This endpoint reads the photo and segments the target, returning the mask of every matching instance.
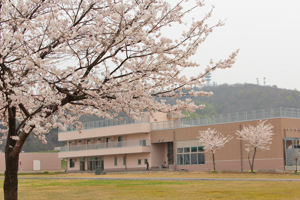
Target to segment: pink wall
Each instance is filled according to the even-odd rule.
[[[154,118],[151,117],[150,120],[151,124],[153,122],[165,121],[167,121],[170,119],[167,118],[167,114],[166,113],[158,112],[154,114]]]
[[[81,134],[77,131],[64,132],[60,132],[58,135],[58,140],[61,141],[66,141],[83,139],[92,138],[107,137],[112,136],[129,134],[145,132],[150,132],[150,123],[139,123],[135,124],[131,124],[115,126],[90,129],[82,130]]]
[[[165,147],[166,143],[154,143],[152,144],[151,157],[151,166],[154,167],[158,167],[164,164],[165,160],[166,162],[165,158],[167,154],[166,150],[165,152]]]
[[[283,159],[255,159],[254,166],[254,170],[261,170],[265,171],[272,170],[284,170],[284,166]],[[219,171],[241,171],[241,161],[239,160],[228,160],[224,161],[220,160],[216,160],[216,170]],[[206,163],[201,165],[176,165],[176,169],[180,170],[183,169],[187,169],[191,171],[210,171],[213,169],[213,165],[212,161],[206,161]],[[243,171],[246,172],[250,169],[249,165],[248,160],[243,160]],[[170,167],[170,169],[174,169],[172,168]]]
[[[33,160],[39,160],[41,164],[40,166],[42,171],[48,170],[49,171],[61,171],[61,160],[62,159],[58,158],[58,153],[20,153],[19,162],[19,172],[28,172],[33,171]],[[5,157],[4,153],[0,153],[0,171],[5,171]]]

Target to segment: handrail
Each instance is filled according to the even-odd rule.
[[[129,124],[142,123],[150,123],[150,116],[148,115],[143,115],[145,116],[141,116],[140,120],[135,120],[131,117],[130,116],[124,117],[120,117],[112,119],[105,120],[101,120],[88,122],[82,122],[83,127],[83,131],[85,129],[89,129],[105,127],[121,125]],[[67,131],[60,131],[62,132],[75,131],[76,129],[71,125],[69,125],[67,129]]]
[[[101,143],[88,144],[76,145],[72,145],[60,147],[60,152],[80,151],[91,150],[101,149],[118,148],[128,147],[145,146],[150,146],[150,140],[147,140],[144,139],[140,140],[131,140],[115,142]]]
[[[159,122],[155,122],[151,123],[151,131],[157,130],[161,130],[179,128],[183,128],[197,126],[201,126],[217,124],[222,124],[235,122],[239,122],[255,120],[269,119],[276,118],[300,118],[300,109],[288,108],[284,108],[280,107],[282,108],[268,109],[257,110],[251,111],[239,112],[227,114],[213,115],[209,117],[186,118],[181,118],[181,119]]]

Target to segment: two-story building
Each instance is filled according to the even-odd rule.
[[[90,171],[94,171],[99,166],[106,171],[145,170],[147,161],[152,169],[167,168],[171,170],[180,170],[185,169],[195,171],[208,171],[212,170],[212,161],[210,152],[204,152],[204,146],[198,140],[199,131],[209,128],[215,129],[225,135],[232,135],[234,138],[221,149],[216,152],[215,157],[217,170],[225,170],[244,171],[249,170],[248,157],[246,150],[245,142],[237,139],[235,133],[244,126],[251,125],[256,125],[259,120],[266,120],[274,126],[273,130],[274,134],[271,147],[269,151],[259,151],[256,156],[254,168],[257,170],[289,170],[293,169],[295,164],[290,154],[292,149],[300,147],[300,109],[279,108],[275,109],[260,110],[227,114],[214,116],[203,118],[179,118],[171,114],[160,113],[156,113],[155,120],[150,117],[147,113],[139,120],[134,120],[129,117],[119,119],[105,120],[83,123],[84,127],[81,133],[71,127],[68,131],[59,133],[59,141],[66,141],[66,146],[62,147],[58,157],[63,158],[67,158],[67,172]]]

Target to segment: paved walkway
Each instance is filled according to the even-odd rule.
[[[106,177],[100,176],[102,177],[19,177],[19,179],[48,179],[53,180],[58,179],[81,180],[141,180],[160,181],[280,181],[299,182],[300,180],[300,179],[259,179],[233,178],[118,178]],[[4,179],[4,177],[0,177],[0,179]]]

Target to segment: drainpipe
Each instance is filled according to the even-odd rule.
[[[174,170],[176,170],[176,155],[175,157],[176,148],[175,135],[175,131],[173,131],[173,158]]]
[[[127,171],[127,162],[126,153],[125,156],[125,171]]]
[[[283,149],[284,157],[284,166],[286,166],[286,138],[285,140],[286,136],[286,129],[284,129],[284,151]]]
[[[241,163],[241,172],[243,172],[243,160],[242,147],[242,140],[240,140],[240,149]],[[241,124],[239,124],[239,129],[241,132]]]

